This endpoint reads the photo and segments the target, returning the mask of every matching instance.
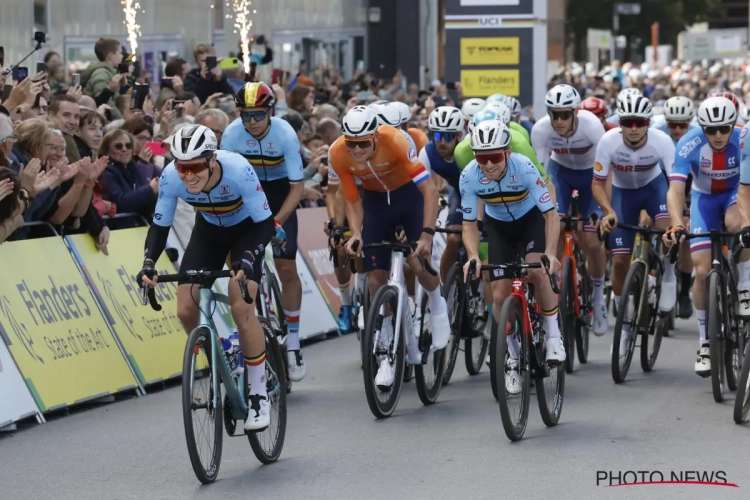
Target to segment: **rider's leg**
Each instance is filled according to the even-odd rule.
[[[346,252],[343,244],[337,251],[337,261],[339,265],[335,267],[334,272],[337,282],[341,299],[341,305],[338,317],[338,326],[341,333],[346,333],[352,330],[352,294],[350,290],[351,272],[349,266],[342,267],[343,262],[346,260]]]
[[[677,313],[679,317],[686,319],[692,315],[693,311],[692,301],[690,297],[690,292],[692,281],[693,264],[690,252],[690,241],[685,241],[680,244],[678,261],[677,266],[679,270],[678,281],[679,279],[678,309]],[[685,217],[685,226],[689,231],[690,225],[690,219]]]
[[[284,311],[287,328],[286,346],[289,365],[289,378],[295,382],[301,381],[306,375],[306,366],[302,357],[299,336],[300,314],[302,298],[302,285],[297,270],[296,260],[297,248],[298,220],[295,211],[285,222],[283,226],[287,240],[281,257],[273,259],[282,285],[282,296],[281,300]]]
[[[604,296],[604,286],[606,271],[606,257],[594,225],[584,223],[583,232],[579,234],[579,244],[585,256],[587,272],[591,278],[593,287],[592,294],[592,299],[594,318],[593,330],[596,335],[600,336],[607,332],[608,324],[608,313]],[[591,191],[592,176],[593,169],[589,171],[574,171],[576,176],[575,183],[579,193],[579,199],[582,215],[588,217],[593,213],[601,214],[601,208],[596,204]]]
[[[639,190],[639,196],[646,196],[645,205],[649,216],[654,221],[653,226],[659,229],[667,229],[670,224],[670,218],[667,209],[666,202],[668,187],[668,182],[664,176],[659,176],[648,184]],[[664,313],[672,311],[676,303],[677,293],[676,287],[677,283],[675,272],[675,263],[671,262],[668,258],[663,259],[664,265],[664,273],[662,277],[661,290],[661,294],[658,306],[659,311]],[[662,249],[665,255],[669,250],[666,247]]]
[[[745,318],[750,317],[750,250],[745,249],[741,252],[739,261],[737,265],[739,281],[738,285],[739,305],[737,314]],[[732,199],[725,213],[725,224],[729,232],[738,232],[741,228],[741,221],[735,195]]]
[[[461,240],[461,234],[448,234],[445,248],[441,257],[440,270],[440,278],[444,281],[449,271],[458,260]],[[461,225],[449,225],[446,229],[461,229]]]

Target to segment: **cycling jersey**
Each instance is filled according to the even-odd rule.
[[[328,186],[334,185],[338,186],[340,184],[339,177],[330,165],[330,149],[329,147],[328,156],[328,165],[327,169],[328,173]],[[361,180],[359,177],[355,177],[355,182],[357,186],[361,186]],[[343,141],[342,136],[338,137],[331,146],[331,149],[338,141]]]
[[[408,141],[411,146],[411,147],[415,149],[415,151],[419,151],[420,150],[417,146],[414,140],[410,134],[405,130],[401,129],[398,129]]]
[[[514,121],[508,123],[508,128],[517,132],[525,139],[527,143],[531,144],[531,138],[527,129],[520,124]]]
[[[455,189],[459,189],[459,178],[461,174],[461,170],[458,165],[455,159],[449,162],[442,157],[437,150],[435,144],[431,141],[421,150],[418,156],[419,160],[428,172],[437,174],[444,179],[449,185]]]
[[[604,128],[599,119],[593,114],[585,110],[579,110],[574,131],[570,137],[564,138],[555,132],[548,115],[539,120],[534,126],[532,133],[532,141],[534,149],[539,160],[546,167],[549,160],[553,160],[563,167],[573,170],[584,170],[593,168],[595,159],[596,145],[604,134]]]
[[[675,148],[670,137],[661,131],[651,128],[647,130],[646,142],[643,146],[635,150],[625,144],[622,131],[618,128],[605,133],[597,145],[594,172],[594,180],[606,181],[611,167],[613,174],[612,185],[624,189],[636,189],[647,185],[661,174],[660,162],[664,163],[667,174],[671,173],[674,162]]]
[[[668,125],[666,121],[660,121],[662,122],[652,123],[651,127],[661,131],[668,135],[671,138]],[[694,131],[692,130],[700,129],[699,125],[695,122],[688,123],[688,128],[687,133]],[[676,145],[679,141],[672,138],[673,143]]]
[[[670,181],[686,182],[689,174],[693,177],[692,190],[706,194],[716,194],[736,190],[739,182],[740,172],[740,135],[744,129],[734,128],[729,143],[723,151],[719,152],[713,150],[702,130],[697,129],[687,133],[677,144],[674,167],[670,176]]]
[[[507,168],[502,178],[498,181],[492,181],[485,177],[476,161],[472,161],[462,173],[460,180],[460,188],[464,221],[475,221],[477,217],[478,197],[484,202],[486,214],[494,219],[507,222],[517,220],[522,217],[536,206],[543,214],[554,208],[549,192],[537,169],[529,159],[517,153],[512,153],[507,163]]]
[[[511,136],[510,149],[512,152],[521,154],[531,160],[537,168],[543,180],[548,183],[548,178],[546,170],[542,164],[538,160],[533,148],[529,144],[520,133],[513,129],[509,129]],[[471,148],[469,136],[458,144],[454,152],[454,157],[459,168],[462,170],[474,160],[475,156],[474,152]]]
[[[750,141],[747,141],[746,138],[750,124],[747,124],[742,130],[739,137],[740,141],[739,145],[741,153],[740,168],[740,183],[744,185],[750,185]]]
[[[300,144],[296,133],[290,124],[283,119],[270,117],[270,131],[260,140],[254,138],[245,128],[243,122],[239,118],[235,120],[227,127],[222,136],[221,149],[241,154],[254,168],[261,182],[288,179],[290,183],[295,183],[303,180],[303,166],[300,151]]]
[[[197,194],[190,193],[180,178],[173,161],[163,169],[159,184],[159,194],[153,222],[157,226],[168,227],[172,225],[178,197],[182,199],[196,209],[207,222],[219,226],[233,226],[249,218],[256,222],[260,222],[271,217],[271,209],[254,170],[240,154],[219,150],[215,153],[223,171],[220,182],[209,193],[201,192]]]
[[[344,141],[336,141],[329,150],[329,165],[337,175],[346,200],[350,202],[356,201],[361,198],[354,178],[360,178],[364,190],[389,193],[411,182],[419,185],[430,177],[428,172],[418,160],[417,153],[398,129],[385,125],[377,127],[378,136],[374,153],[368,161],[358,163],[349,152]]]
[[[415,128],[408,128],[406,131],[407,135],[411,138],[417,152],[419,152],[430,142],[426,134],[422,130]]]

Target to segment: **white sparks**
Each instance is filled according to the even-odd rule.
[[[125,17],[125,23],[128,34],[128,41],[131,53],[131,54],[135,55],[138,44],[138,37],[141,36],[141,30],[136,21],[136,15],[140,9],[142,13],[146,13],[141,7],[137,0],[122,0],[123,10]]]
[[[248,0],[233,0],[233,10],[235,14],[235,18],[234,27],[236,28],[235,32],[236,34],[238,30],[240,34],[242,52],[244,56],[243,64],[245,73],[250,73],[249,31],[252,26],[252,21],[249,16],[250,12],[249,6],[251,2]]]

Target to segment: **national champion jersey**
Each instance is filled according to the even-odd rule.
[[[594,172],[594,180],[606,181],[611,168],[613,174],[612,185],[622,189],[636,189],[647,185],[661,174],[660,162],[664,163],[668,175],[672,171],[675,155],[675,148],[670,137],[661,131],[651,128],[647,130],[646,143],[636,151],[625,144],[621,128],[607,131],[597,145]]]
[[[493,181],[484,176],[476,160],[472,161],[463,171],[460,178],[460,187],[461,201],[464,221],[473,221],[477,219],[478,199],[484,201],[486,214],[497,220],[509,222],[519,219],[536,206],[544,213],[554,209],[548,189],[538,170],[529,159],[517,153],[512,153],[508,161],[506,172],[499,181]]]
[[[428,172],[437,174],[444,179],[449,185],[455,189],[459,189],[459,178],[461,174],[461,170],[458,165],[455,159],[449,162],[442,157],[437,150],[434,142],[430,141],[419,153],[418,158]]]
[[[543,180],[548,181],[548,177],[545,168],[539,162],[533,149],[530,145],[522,136],[522,135],[513,129],[508,129],[511,135],[510,150],[515,153],[519,153],[532,161],[539,171]],[[474,160],[475,156],[474,151],[471,149],[469,136],[457,145],[454,154],[458,167],[462,170],[470,164]]]
[[[597,144],[605,132],[602,123],[595,115],[585,110],[579,110],[577,114],[578,119],[574,131],[570,137],[564,138],[555,132],[548,114],[537,122],[532,130],[532,143],[539,161],[546,166],[550,158],[565,168],[576,170],[585,170],[593,168]]]
[[[330,149],[329,147],[328,156],[328,166],[327,170],[328,174],[328,186],[337,186],[340,184],[339,177],[330,165]],[[361,181],[359,177],[355,177],[355,181],[357,186],[361,186]],[[342,136],[338,137],[331,146],[331,147],[339,141],[343,141]]]
[[[671,138],[668,125],[666,121],[661,121],[656,123],[651,126],[654,129],[662,131],[666,134]],[[693,122],[689,123],[687,133],[700,128],[697,122]],[[672,138],[673,143],[676,145],[679,141]]]
[[[207,222],[219,226],[234,226],[250,217],[256,222],[261,222],[272,216],[267,200],[254,169],[241,155],[229,151],[217,150],[216,155],[222,170],[222,176],[218,184],[210,192],[190,193],[178,174],[173,161],[164,168],[159,181],[159,193],[153,223],[159,226],[168,227],[172,224],[179,197],[197,210]]]
[[[270,129],[266,136],[259,140],[253,137],[245,128],[243,122],[239,118],[233,121],[223,133],[220,148],[240,154],[253,166],[261,182],[266,182],[288,178],[290,183],[296,183],[303,180],[303,165],[300,153],[300,144],[296,133],[290,124],[281,118],[270,117]]]
[[[745,129],[734,128],[728,145],[723,151],[717,152],[710,145],[702,129],[697,129],[689,132],[677,143],[674,167],[670,176],[670,181],[677,181],[686,182],[689,174],[693,176],[692,189],[705,194],[717,194],[736,189],[740,179],[740,137]]]
[[[355,179],[360,178],[363,189],[371,191],[386,192],[394,191],[409,182],[413,182],[418,185],[430,178],[429,173],[419,161],[415,150],[402,134],[400,130],[387,125],[378,126],[378,136],[375,151],[369,160],[362,162],[356,161],[348,149],[344,140],[337,140],[329,150],[329,166],[337,175],[346,200],[350,202],[357,201],[360,197]]]

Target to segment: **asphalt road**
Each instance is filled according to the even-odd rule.
[[[355,337],[351,335],[307,346],[308,379],[296,385],[290,397],[287,440],[280,461],[270,466],[259,465],[245,439],[226,439],[218,482],[202,487],[193,475],[184,440],[179,387],[174,387],[142,397],[76,411],[68,416],[53,418],[45,425],[27,425],[15,433],[0,435],[0,496],[3,500],[46,499],[117,499],[160,500],[204,498],[385,499],[485,499],[510,498],[601,499],[750,498],[750,427],[734,425],[732,418],[733,397],[721,405],[712,400],[709,381],[693,374],[697,332],[694,320],[678,322],[678,330],[665,340],[654,372],[643,374],[635,358],[626,384],[614,386],[608,360],[611,331],[602,339],[592,337],[590,362],[568,377],[560,426],[547,429],[541,422],[534,397],[526,437],[519,443],[509,443],[503,431],[498,407],[492,396],[486,366],[477,377],[469,377],[461,363],[435,406],[423,407],[419,401],[413,381],[407,385],[393,417],[377,422],[367,408]],[[597,486],[597,471],[661,471],[668,480],[670,471],[725,471],[726,480],[740,488],[694,485],[663,485],[612,487]]]

